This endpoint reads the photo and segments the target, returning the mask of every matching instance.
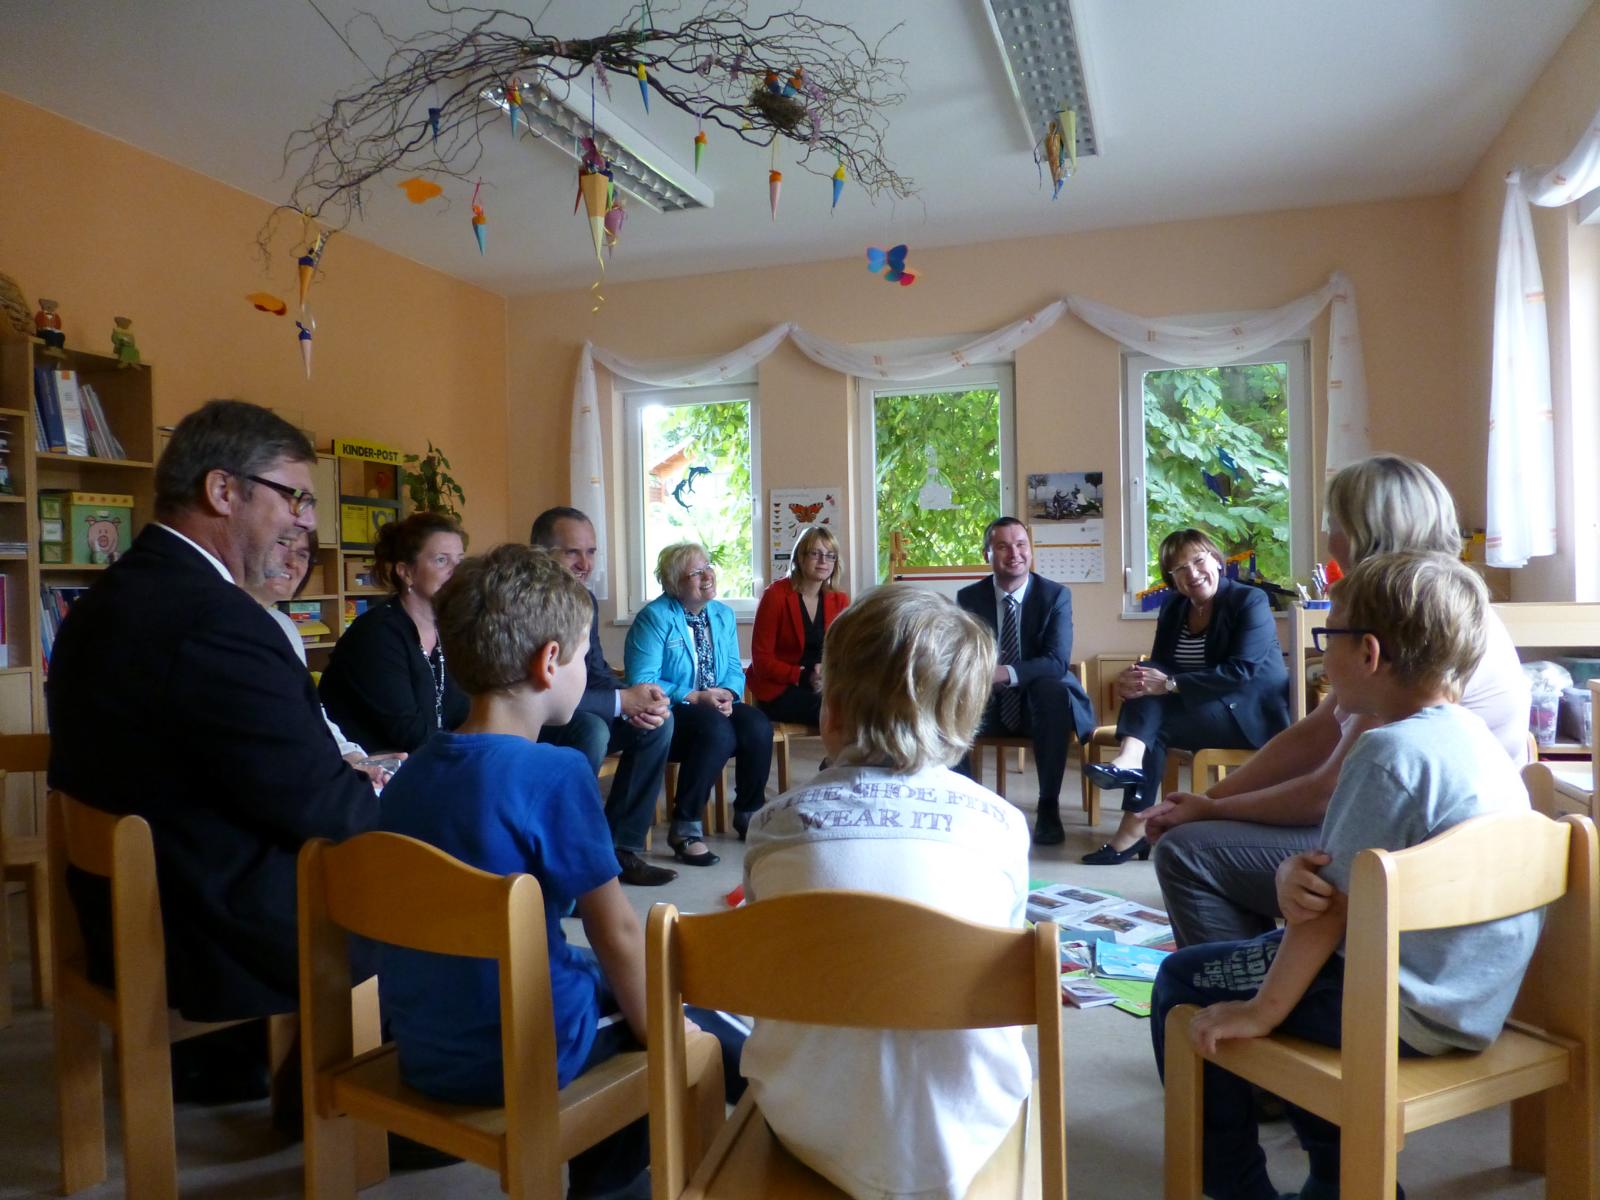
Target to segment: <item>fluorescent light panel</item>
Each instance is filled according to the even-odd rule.
[[[1097,154],[1094,125],[1070,0],[987,0],[985,7],[1006,65],[1008,76],[1030,144],[1043,137],[1047,125],[1060,108],[1073,108],[1077,115],[1077,145],[1079,158]]]
[[[609,161],[617,188],[656,211],[667,213],[714,206],[714,192],[657,145],[605,106],[594,103],[592,131],[600,151]],[[560,100],[539,85],[523,88],[521,114],[541,139],[579,162],[583,158],[582,139],[591,135],[589,105],[580,106],[576,97]],[[480,98],[509,115],[510,105],[500,87],[483,91]]]

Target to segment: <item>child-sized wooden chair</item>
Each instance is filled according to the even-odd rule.
[[[107,1178],[100,1024],[113,1030],[121,1101],[126,1195],[137,1200],[178,1195],[170,1044],[243,1022],[198,1023],[183,1019],[167,1005],[165,948],[150,827],[144,818],[109,814],[55,790],[49,794],[48,823],[55,995],[54,1028],[61,1145],[62,1191],[69,1195]],[[67,866],[110,881],[114,986],[107,988],[91,980],[77,910],[66,887]],[[268,1017],[269,1058],[275,1067],[282,1062],[294,1037],[295,1016]],[[370,989],[372,1024],[376,1027],[376,992]]]
[[[648,1097],[644,1051],[620,1054],[558,1089],[549,964],[541,891],[532,875],[499,876],[473,868],[416,839],[375,831],[335,846],[318,838],[302,848],[299,865],[300,961],[307,1195],[312,1198],[355,1195],[356,1177],[352,1138],[358,1122],[376,1125],[496,1171],[508,1196],[528,1199],[559,1196],[565,1160],[646,1114]],[[348,933],[427,952],[495,959],[499,965],[505,1088],[505,1107],[460,1105],[431,1099],[403,1084],[394,1043],[355,1055],[350,1040]],[[689,1078],[696,1094],[716,1097],[700,1111],[722,1122],[722,1062],[715,1038],[703,1033],[689,1045]]]
[[[1395,1195],[1396,1156],[1409,1132],[1512,1101],[1512,1165],[1545,1172],[1549,1197],[1594,1197],[1600,1182],[1600,1147],[1596,1138],[1596,1025],[1600,986],[1600,923],[1597,919],[1596,875],[1600,864],[1595,825],[1583,816],[1566,816],[1554,822],[1535,811],[1492,814],[1463,823],[1435,839],[1399,852],[1364,850],[1354,862],[1348,912],[1341,1051],[1282,1035],[1224,1041],[1207,1060],[1342,1127],[1340,1194],[1351,1198]],[[1508,916],[1547,905],[1544,929],[1509,1022],[1495,1042],[1481,1053],[1454,1052],[1434,1057],[1398,1059],[1398,938],[1406,931],[1449,928]],[[1166,1198],[1188,1200],[1201,1195],[1202,1059],[1190,1041],[1190,1023],[1200,1009],[1182,1004],[1168,1015],[1166,1042]]]
[[[9,912],[4,896],[7,883],[22,883],[26,893],[30,946],[30,965],[33,1003],[37,1007],[48,1007],[52,997],[46,838],[40,835],[7,835],[0,820],[0,964],[8,973],[0,982],[0,1029],[12,1022],[12,1000],[8,974],[11,955]],[[0,735],[0,787],[6,774],[42,774],[48,767],[50,740],[48,733]]]
[[[653,1200],[723,1197],[838,1197],[844,1194],[793,1158],[773,1136],[748,1090],[702,1159],[685,1154],[684,1130],[695,1110],[685,1091],[685,1041],[678,1013],[685,1002],[775,1020],[874,1029],[951,1030],[1037,1024],[1040,1079],[1011,1133],[974,1182],[968,1197],[1037,1195],[1064,1200],[1066,1193],[1058,930],[1048,922],[1027,930],[998,929],[964,921],[927,907],[879,894],[824,890],[777,897],[724,913],[685,917],[665,902],[651,908],[647,932]]]

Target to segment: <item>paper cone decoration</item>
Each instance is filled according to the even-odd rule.
[[[509,106],[509,112],[513,137],[517,135],[518,123],[522,101],[519,82],[513,78],[505,93],[505,98]]]
[[[300,256],[298,260],[299,302],[301,306],[305,305],[315,269],[315,259],[309,254]]]
[[[297,337],[299,342],[306,378],[310,380],[312,365],[312,348],[313,342],[311,330],[303,323],[297,320],[296,324],[298,331]]]
[[[707,137],[703,130],[696,133],[694,140],[694,172],[698,175],[704,150],[707,144]]]
[[[436,107],[429,107],[428,112],[428,117],[431,130],[433,143],[436,148],[440,132],[440,120],[441,110]]]
[[[645,66],[641,63],[635,68],[645,110],[649,113],[649,96],[648,79]]]
[[[611,181],[606,175],[595,172],[582,172],[579,177],[580,192],[584,202],[589,219],[597,260],[603,261],[601,254],[604,238],[604,223],[607,206],[607,199]]]
[[[769,172],[769,200],[772,221],[775,221],[778,208],[782,182],[782,175],[781,171],[774,169]]]
[[[837,207],[847,177],[844,166],[840,163],[832,177],[832,201],[830,212]]]
[[[619,200],[614,195],[605,214],[603,222],[607,240],[608,251],[616,246],[620,233],[626,218],[626,210]]]
[[[485,253],[486,225],[487,218],[481,205],[473,204],[471,221],[472,227],[481,256]]]
[[[1063,179],[1063,141],[1058,123],[1053,121],[1048,126],[1044,142],[1046,164],[1053,182],[1052,199],[1059,195]]]
[[[1064,143],[1065,157],[1070,166],[1066,174],[1074,174],[1077,166],[1076,127],[1076,112],[1070,108],[1057,111],[1057,120]]]

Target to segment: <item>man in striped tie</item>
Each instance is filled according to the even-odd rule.
[[[977,736],[1015,735],[1031,737],[1039,779],[1039,798],[1033,840],[1038,845],[1060,844],[1065,838],[1059,815],[1059,795],[1066,762],[1069,732],[1085,739],[1093,729],[1093,713],[1086,693],[1070,671],[1072,639],[1071,593],[1065,586],[1032,574],[1032,547],[1026,526],[1015,517],[1002,516],[987,526],[983,554],[993,576],[960,590],[956,602],[996,631],[999,654],[991,699]],[[957,768],[973,778],[970,755]]]

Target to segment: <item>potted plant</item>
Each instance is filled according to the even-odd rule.
[[[460,523],[462,519],[457,505],[465,505],[464,491],[450,473],[450,464],[443,452],[432,444],[430,438],[426,455],[406,455],[406,485],[413,510],[437,513]]]

